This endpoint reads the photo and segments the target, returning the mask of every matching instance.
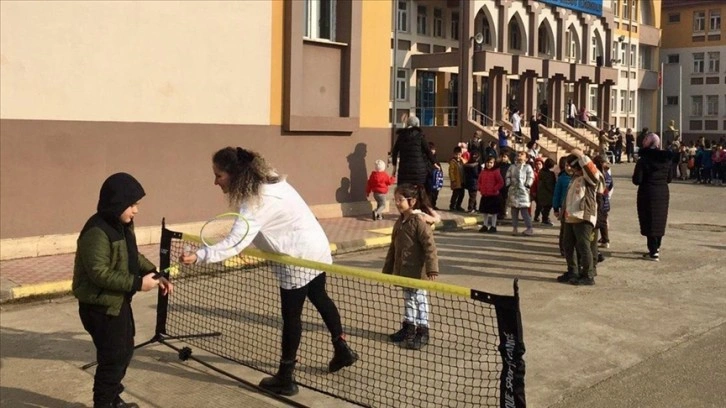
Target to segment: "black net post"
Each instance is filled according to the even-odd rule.
[[[514,296],[506,300],[495,303],[500,341],[499,350],[502,360],[502,371],[500,381],[500,408],[526,408],[526,403],[524,387],[525,365],[523,357],[525,351],[521,315],[519,305],[518,281],[516,278],[513,284]]]

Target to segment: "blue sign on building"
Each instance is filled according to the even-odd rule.
[[[598,16],[598,17],[602,16],[603,0],[539,0],[540,2],[549,4],[555,6],[578,11]]]

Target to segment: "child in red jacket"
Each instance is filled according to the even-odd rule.
[[[385,208],[386,198],[390,185],[396,182],[395,177],[389,175],[386,171],[386,163],[380,159],[375,161],[376,170],[372,172],[368,180],[366,188],[366,196],[368,197],[372,191],[378,207],[372,212],[372,220],[378,220],[383,219],[382,214]]]
[[[478,177],[478,188],[482,197],[480,203],[480,212],[485,213],[485,219],[479,232],[483,232],[496,233],[497,216],[501,208],[501,204],[500,191],[505,184],[500,171],[494,167],[495,161],[494,157],[488,157],[485,163],[485,167]]]

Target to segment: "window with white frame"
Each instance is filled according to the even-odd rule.
[[[703,97],[701,96],[692,96],[691,99],[692,99],[691,104],[691,116],[702,116],[703,112]]]
[[[574,29],[569,29],[566,33],[567,54],[566,56],[569,60],[574,61],[578,60],[578,54],[577,56],[578,51],[577,36]]]
[[[709,31],[711,32],[720,31],[721,21],[720,14],[720,10],[710,10],[709,15],[710,15],[709,20],[710,20]]]
[[[398,69],[397,73],[396,82],[396,101],[407,101],[408,77],[407,70],[403,69]]]
[[[409,32],[408,25],[408,0],[398,0],[397,19],[397,28],[399,32]]]
[[[635,91],[630,91],[629,95],[628,108],[628,109],[630,113],[634,113],[635,107]]]
[[[590,86],[589,91],[589,106],[591,110],[596,109],[598,105],[597,98],[598,100],[598,90],[597,86]]]
[[[704,71],[704,53],[694,53],[693,56],[693,73],[703,73]]]
[[[613,41],[612,45],[611,54],[612,54],[611,58],[614,60],[618,59],[617,58],[618,48],[618,43],[617,41]]]
[[[705,31],[705,11],[695,11],[693,15],[693,32],[696,33],[701,33]]]
[[[619,109],[620,107],[619,112],[625,112],[626,108],[625,105],[627,92],[625,90],[621,90],[620,92]]]
[[[711,73],[718,73],[720,70],[720,52],[709,52],[708,55],[709,59],[708,64],[708,72]]]
[[[615,17],[619,17],[620,15],[620,10],[619,12],[620,4],[620,0],[612,0],[611,7]]]
[[[434,16],[433,23],[433,35],[436,37],[444,37],[443,24],[443,10],[439,8],[434,8],[433,12]]]
[[[627,43],[624,42],[620,44],[620,60],[621,64],[627,64],[626,54],[627,52],[627,47],[628,47]]]
[[[598,42],[596,36],[593,34],[591,38],[591,54],[590,52],[591,58],[591,62],[595,62],[597,58],[599,55],[599,51]]]
[[[427,7],[423,5],[419,5],[417,8],[417,34],[422,35],[427,35],[428,22],[427,19]]]
[[[305,37],[313,39],[322,39],[335,41],[336,19],[336,0],[305,0],[304,6],[305,30]]]
[[[636,56],[637,54],[636,49],[636,45],[631,45],[630,50],[630,55],[629,66],[635,66],[636,60]]]
[[[669,54],[667,57],[667,63],[672,64],[678,64],[680,59],[679,58],[679,54]]]
[[[639,0],[632,0],[631,3],[631,12],[632,20],[633,22],[637,23],[637,1]]]
[[[451,17],[450,34],[450,38],[456,40],[460,39],[459,38],[459,13],[457,12],[452,12]]]
[[[610,102],[611,112],[615,112],[617,107],[616,101],[617,95],[617,90],[613,89],[612,88],[610,98]]]
[[[629,19],[630,15],[630,10],[628,6],[628,0],[623,0],[622,3],[622,18],[625,19]]]
[[[707,98],[707,113],[706,111],[707,116],[717,116],[718,114],[719,96],[715,95],[708,95]]]

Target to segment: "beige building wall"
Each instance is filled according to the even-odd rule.
[[[271,29],[272,1],[211,1],[207,2],[123,1],[106,2],[80,1],[1,1],[0,8],[1,89],[0,116],[4,119],[25,119],[186,123],[246,124],[264,125],[270,122]]]

